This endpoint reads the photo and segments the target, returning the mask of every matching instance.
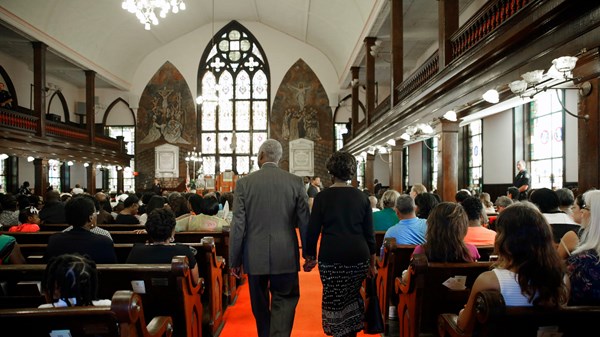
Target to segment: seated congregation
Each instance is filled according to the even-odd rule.
[[[565,336],[582,336],[592,319],[600,318],[600,268],[597,263],[600,253],[600,191],[591,190],[574,197],[566,217],[555,223],[560,204],[556,191],[541,189],[530,193],[529,200],[512,200],[501,195],[494,205],[496,213],[492,213],[478,197],[466,196],[459,202],[441,202],[435,193],[425,192],[405,194],[390,190],[381,193],[383,210],[373,213],[375,240],[381,248],[377,262],[377,294],[386,336],[415,336],[431,334],[442,336],[529,336],[541,330],[558,331]],[[27,327],[38,334],[41,329],[56,330],[66,324],[75,332],[90,324],[126,327],[140,336],[218,336],[226,323],[224,315],[245,280],[232,277],[223,258],[228,252],[227,219],[214,196],[193,195],[179,205],[181,194],[169,197],[153,195],[140,208],[138,200],[135,208],[144,210],[142,224],[98,224],[100,200],[83,192],[63,203],[64,227],[46,227],[30,204],[20,212],[22,222],[9,227],[38,223],[40,232],[6,231],[0,235],[2,265],[0,269],[0,321],[13,325],[31,318],[45,323]],[[380,216],[387,208],[386,225],[377,228]],[[87,317],[69,323],[62,309],[68,310],[68,317]],[[576,226],[562,231],[553,227],[564,223]],[[492,228],[489,218],[495,216]],[[116,331],[105,335],[120,335]]]

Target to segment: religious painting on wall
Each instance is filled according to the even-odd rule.
[[[332,113],[328,96],[319,79],[309,66],[300,58],[287,72],[280,85],[274,100],[270,123],[271,137],[280,141],[283,147],[283,156],[279,166],[285,169],[289,169],[289,142],[299,139],[306,139],[314,142],[314,151],[315,175],[326,177],[325,161],[333,151],[333,128]]]
[[[183,76],[174,65],[167,61],[153,76],[142,93],[137,114],[136,135],[137,148],[136,159],[138,171],[142,190],[146,180],[152,180],[155,176],[155,162],[154,150],[158,145],[167,144],[178,146],[180,150],[180,160],[185,157],[185,153],[191,150],[197,141],[196,128],[196,114],[194,100],[188,85]],[[185,163],[180,163],[180,176],[186,176]],[[171,184],[178,184],[174,180]]]

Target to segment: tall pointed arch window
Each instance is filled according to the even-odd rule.
[[[256,157],[260,145],[268,138],[268,125],[270,90],[270,77],[269,66],[264,51],[254,36],[237,21],[232,21],[215,35],[205,50],[201,60],[198,75],[199,115],[198,129],[200,148],[203,160],[203,174],[214,175],[231,169],[239,174],[248,173],[258,166]]]

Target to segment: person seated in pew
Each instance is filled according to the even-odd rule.
[[[221,231],[223,228],[223,226],[227,226],[230,224],[222,218],[216,216],[219,210],[219,202],[214,195],[208,194],[201,199],[203,199],[201,204],[200,213],[191,217],[188,227],[188,231],[200,231],[204,230],[215,231]]]
[[[34,207],[30,206],[20,211],[19,216],[19,220],[20,224],[15,226],[11,226],[8,231],[11,232],[39,232],[40,228],[39,223],[40,225],[39,211]]]
[[[416,246],[413,254],[425,254],[429,262],[468,262],[477,261],[480,257],[478,250],[474,245],[465,243],[464,239],[467,233],[468,227],[468,217],[462,205],[458,203],[448,202],[442,202],[433,209],[427,220],[427,230],[425,236],[426,243]]]
[[[20,250],[19,246],[14,237],[9,235],[5,235],[0,233],[0,265],[5,264],[25,264],[26,260],[23,256]]]
[[[15,195],[9,194],[5,194],[0,197],[0,206],[1,204],[0,212],[0,224],[4,225],[1,230],[8,231],[10,227],[15,226],[19,224],[18,215],[19,215],[17,199]]]
[[[381,196],[380,205],[381,211],[372,214],[374,230],[377,231],[386,231],[393,226],[398,223],[399,219],[394,209],[396,200],[400,194],[397,190],[389,189]]]
[[[43,206],[39,214],[42,224],[63,224],[66,222],[65,211],[65,204],[61,201],[59,192],[55,190],[50,190],[46,192]]]
[[[427,219],[433,208],[440,202],[433,193],[427,192],[417,194],[414,198],[414,201],[416,206],[415,211],[417,217],[421,219]]]
[[[97,226],[101,223],[98,222],[99,217],[103,214],[101,209],[100,208],[100,204],[98,200],[90,195],[86,194],[80,194],[79,196],[87,198],[93,202],[95,207],[97,211],[96,220],[96,225],[90,228],[90,232],[95,233],[93,234],[103,235],[107,237],[112,241],[113,241],[112,237],[109,231],[99,227]],[[73,229],[73,226],[69,226],[63,230],[63,232],[67,232]],[[112,216],[108,215],[112,218]]]
[[[82,194],[74,197],[65,204],[65,214],[67,223],[74,228],[68,231],[52,234],[49,238],[44,259],[47,262],[52,257],[68,253],[77,253],[86,255],[97,263],[102,264],[117,263],[117,259],[116,254],[112,240],[105,236],[96,234],[90,231],[96,226],[96,220],[97,212],[92,198],[88,195]]]
[[[482,203],[479,198],[473,197],[467,197],[462,203],[463,208],[464,208],[469,220],[469,226],[463,242],[477,246],[493,245],[495,241],[496,232],[483,226],[484,220],[486,216]]]
[[[99,301],[97,294],[98,284],[98,279],[96,265],[93,261],[84,256],[77,254],[64,254],[52,258],[48,263],[44,272],[42,282],[42,290],[45,296],[47,303],[39,306],[39,308],[65,307],[86,306],[111,306],[111,300],[104,299]]]
[[[196,250],[192,247],[182,244],[174,242],[176,220],[173,212],[165,208],[157,208],[150,212],[145,225],[148,234],[153,242],[145,243],[136,243],[133,247],[125,263],[154,264],[170,264],[173,256],[183,255],[187,256],[194,284],[197,284],[199,280],[199,273],[197,263],[195,258]]]
[[[559,209],[560,201],[556,192],[548,188],[540,188],[533,191],[528,199],[537,206],[550,225],[555,224],[575,224],[572,218]]]
[[[562,259],[566,259],[570,256],[572,251],[576,249],[579,244],[582,234],[584,230],[589,224],[589,216],[584,217],[584,215],[590,215],[585,212],[586,205],[584,199],[585,193],[576,196],[572,212],[572,217],[574,221],[580,225],[580,229],[577,232],[573,231],[569,231],[564,234],[561,238],[557,248],[559,255]]]
[[[400,219],[398,223],[388,229],[383,238],[395,238],[397,244],[419,245],[425,242],[425,236],[427,228],[427,224],[425,219],[418,218],[415,213],[415,201],[409,196],[411,195],[403,194],[397,197],[395,201],[395,205],[394,209],[397,216]]]
[[[568,280],[565,273],[565,267],[559,257],[553,244],[552,232],[544,216],[530,202],[524,201],[506,208],[497,218],[497,234],[495,244],[498,259],[493,270],[480,274],[475,281],[465,308],[459,312],[457,323],[462,332],[472,333],[475,322],[475,300],[478,293],[484,290],[497,290],[503,295],[506,306],[536,306],[555,307],[566,304],[568,300]]]
[[[136,195],[132,194],[127,197],[123,202],[124,208],[118,214],[115,220],[115,223],[120,224],[138,224],[140,223],[137,215],[139,207],[139,199]]]
[[[559,209],[572,218],[573,218],[573,206],[575,201],[575,197],[573,191],[568,188],[562,188],[554,190],[559,200]]]
[[[600,265],[598,262],[600,259],[600,191],[597,190],[585,192],[583,198],[585,202],[581,207],[582,224],[586,223],[578,245],[567,260],[567,267],[569,274],[571,288],[569,305],[600,305]]]
[[[495,210],[494,205],[491,201],[491,197],[490,194],[486,192],[483,192],[479,194],[479,198],[484,207],[485,213],[489,215],[493,215],[496,214],[496,208]]]
[[[142,214],[139,219],[140,223],[140,224],[145,225],[149,213],[158,208],[163,208],[167,202],[166,198],[162,196],[158,195],[152,195],[146,205],[146,213]]]

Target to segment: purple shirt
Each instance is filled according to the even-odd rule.
[[[473,258],[476,261],[480,259],[481,257],[475,245],[469,244],[465,244],[468,249],[470,254]],[[425,252],[422,246],[423,245],[417,245],[413,251],[413,255],[416,254],[425,254]]]

